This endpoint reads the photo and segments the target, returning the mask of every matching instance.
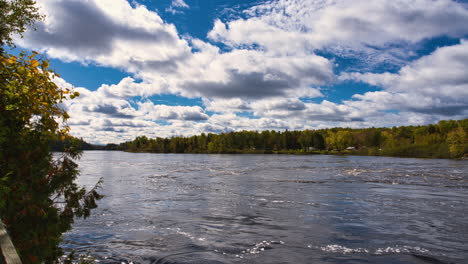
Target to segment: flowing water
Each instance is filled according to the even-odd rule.
[[[348,263],[468,263],[468,161],[409,159],[378,157],[298,155],[219,155],[159,154],[87,151],[79,162],[82,173],[79,179],[80,184],[90,187],[102,176],[104,180],[102,193],[106,195],[89,219],[76,221],[73,230],[65,235],[63,245],[65,249],[90,254],[102,263]]]

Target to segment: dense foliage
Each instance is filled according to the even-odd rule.
[[[49,146],[51,151],[56,152],[63,152],[67,150],[68,149],[74,149],[79,151],[88,150],[104,150],[104,146],[100,145],[95,145],[88,143],[82,139],[70,136],[69,136],[65,138],[64,139],[59,136],[56,136],[49,140]]]
[[[88,217],[91,209],[96,208],[96,200],[101,198],[96,189],[99,185],[89,191],[76,185],[75,180],[79,173],[77,165],[73,160],[79,157],[80,153],[71,145],[59,156],[53,156],[49,148],[50,140],[58,137],[65,141],[69,136],[69,127],[65,124],[69,116],[61,106],[62,101],[80,95],[68,89],[61,89],[52,81],[56,74],[50,70],[48,61],[41,58],[38,53],[27,54],[23,52],[17,56],[8,55],[0,48],[0,216],[6,227],[23,263],[54,263],[62,254],[59,244],[63,233],[71,229],[75,217]],[[12,34],[20,34],[40,16],[34,6],[34,1],[22,0],[0,0],[0,44],[12,44]]]
[[[441,121],[437,124],[424,126],[407,126],[388,128],[369,128],[361,129],[337,128],[314,130],[276,132],[278,131],[244,131],[218,134],[202,134],[197,136],[150,139],[144,136],[138,137],[132,141],[123,143],[118,146],[109,144],[108,149],[117,149],[135,152],[180,153],[348,153],[360,155],[375,155],[409,157],[440,158],[460,158],[468,154],[468,119]]]
[[[46,60],[36,59],[37,54],[27,55],[23,53],[18,57],[1,55],[0,60],[0,177],[0,215],[7,227],[11,237],[24,263],[52,262],[62,254],[59,246],[61,235],[70,229],[75,217],[88,217],[91,209],[96,207],[95,201],[101,197],[94,189],[89,192],[75,184],[78,173],[77,164],[73,162],[73,158],[78,158],[80,153],[70,148],[54,161],[49,148],[50,139],[58,136],[64,139],[68,136],[69,127],[60,125],[68,118],[68,114],[59,106],[69,93],[73,97],[79,95],[66,89],[62,91],[51,79],[55,73],[50,71]]]

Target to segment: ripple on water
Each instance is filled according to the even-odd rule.
[[[234,155],[175,155],[137,154],[118,152],[85,152],[80,163],[81,174],[80,184],[92,186],[100,177],[104,177],[103,194],[107,196],[99,202],[99,206],[90,219],[75,221],[75,228],[65,235],[63,246],[83,253],[89,252],[102,263],[253,263],[378,263],[382,264],[407,263],[444,263],[441,259],[461,264],[468,256],[466,248],[468,228],[467,208],[468,163],[464,161],[401,159],[377,157],[326,156]]]

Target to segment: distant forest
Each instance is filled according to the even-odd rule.
[[[360,155],[374,155],[408,157],[437,158],[460,158],[466,156],[468,152],[468,119],[457,121],[453,120],[441,121],[437,124],[422,126],[405,126],[389,128],[367,128],[363,129],[335,128],[328,129],[280,132],[276,131],[244,131],[216,134],[204,134],[188,137],[157,138],[153,139],[142,136],[119,145],[109,144],[104,148],[134,152],[175,153],[259,153],[322,154],[344,153]]]
[[[142,136],[136,138],[132,141],[116,144],[109,144],[105,146],[91,145],[81,140],[77,140],[78,144],[82,144],[82,149],[120,150],[131,152],[172,153],[226,153],[239,154],[243,153],[262,154],[342,154],[428,158],[468,158],[468,119],[462,120],[445,120],[434,124],[423,126],[405,126],[389,128],[366,128],[362,129],[340,128],[335,128],[315,130],[293,131],[244,131],[216,134],[209,133],[187,137],[157,138],[153,139]],[[57,145],[56,141],[54,149],[59,149]]]

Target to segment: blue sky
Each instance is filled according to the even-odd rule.
[[[199,0],[38,0],[38,4],[46,17],[45,21],[37,24],[37,30],[27,32],[22,39],[17,39],[18,49],[38,50],[51,59],[51,64],[62,77],[55,82],[63,86],[73,87],[83,95],[65,104],[71,116],[69,123],[74,135],[94,143],[121,142],[142,135],[153,137],[247,130],[315,129],[338,126],[359,127],[427,124],[443,119],[459,119],[468,117],[468,40],[468,4],[464,1],[440,0],[354,0],[271,0],[267,1]]]

